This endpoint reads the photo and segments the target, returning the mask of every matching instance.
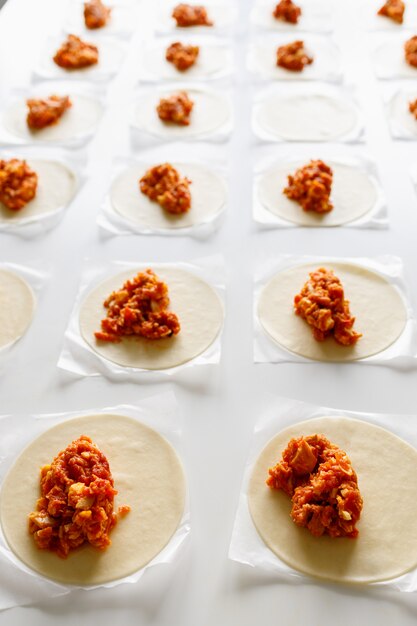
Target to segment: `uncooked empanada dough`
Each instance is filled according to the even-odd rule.
[[[46,431],[25,448],[8,473],[2,487],[0,499],[0,516],[2,529],[9,547],[22,562],[40,574],[59,582],[81,585],[96,585],[119,579],[132,574],[146,565],[166,546],[180,523],[184,511],[185,495],[185,480],[182,466],[174,449],[161,435],[147,426],[129,417],[117,415],[89,415],[65,421]],[[54,459],[57,454],[81,435],[88,435],[108,459],[118,494],[115,499],[115,512],[120,505],[130,505],[131,511],[119,521],[111,533],[112,544],[103,552],[86,545],[71,553],[67,559],[62,559],[51,552],[38,549],[33,538],[28,531],[28,515],[36,508],[36,501],[40,494],[40,468]]]
[[[256,529],[267,546],[287,565],[306,574],[327,580],[346,583],[371,583],[395,578],[417,567],[417,451],[407,443],[389,431],[366,422],[344,417],[334,416],[316,418],[293,425],[278,433],[266,446],[255,463],[248,489],[248,505]],[[357,526],[359,533],[358,539],[341,538],[333,539],[327,536],[313,537],[307,529],[298,527],[290,518],[291,500],[284,492],[270,489],[266,484],[268,469],[281,460],[282,453],[291,438],[321,433],[347,453],[357,474],[359,487],[363,498],[363,510]]]
[[[26,331],[31,322],[34,313],[35,305],[35,297],[31,288],[22,277],[10,271],[0,267],[0,350],[12,344],[20,338]]]
[[[167,61],[165,57],[167,47],[172,43],[172,39],[148,48],[144,51],[143,63],[145,72],[149,73],[158,78],[162,78],[172,80],[198,80],[206,78],[213,78],[231,63],[230,53],[226,46],[217,44],[201,42],[195,38],[192,41],[187,39],[181,38],[181,42],[185,45],[199,45],[199,53],[195,63],[191,67],[184,71],[179,71],[172,63]]]

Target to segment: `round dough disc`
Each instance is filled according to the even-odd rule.
[[[46,431],[25,448],[12,467],[4,480],[0,502],[0,516],[2,529],[9,547],[23,563],[40,574],[59,582],[82,585],[96,585],[119,579],[132,574],[145,566],[167,545],[180,523],[184,511],[185,493],[185,481],[182,466],[172,446],[157,432],[133,419],[118,415],[90,415],[76,418],[63,422]],[[88,435],[107,457],[118,494],[115,499],[115,510],[122,505],[128,505],[131,509],[127,515],[120,519],[111,533],[112,544],[103,553],[87,544],[72,553],[65,560],[51,552],[38,549],[33,538],[28,531],[28,515],[36,508],[36,501],[40,494],[40,468],[53,460],[57,454],[81,435]]]
[[[24,279],[12,272],[0,268],[0,300],[1,304],[0,311],[0,350],[14,343],[25,333],[31,322],[34,313],[35,305],[35,297],[31,288]]]
[[[191,67],[184,71],[177,70],[175,66],[165,58],[166,50],[172,41],[167,42],[163,45],[160,44],[147,49],[144,54],[144,66],[147,71],[158,77],[170,80],[183,80],[184,78],[192,80],[197,80],[205,78],[214,78],[216,74],[222,71],[230,62],[229,54],[226,46],[210,44],[200,45],[197,42],[181,40],[186,45],[199,45],[199,54],[195,62]]]
[[[326,161],[333,171],[333,180],[331,196],[331,200],[334,206],[331,212],[320,215],[316,213],[304,211],[299,203],[288,198],[284,195],[283,190],[288,184],[288,174],[293,174],[300,167],[304,166],[307,162],[292,162],[286,165],[275,165],[260,176],[258,188],[259,198],[262,205],[273,214],[289,222],[304,226],[316,226],[325,227],[336,226],[357,220],[374,208],[377,197],[377,191],[371,178],[363,171],[356,167]]]
[[[255,463],[248,490],[248,505],[256,529],[267,546],[283,561],[292,568],[309,575],[336,582],[351,583],[371,583],[395,578],[417,567],[417,451],[407,443],[388,431],[365,422],[338,416],[316,418],[296,424],[280,432],[266,446]],[[281,455],[291,438],[323,433],[328,439],[346,452],[358,477],[358,483],[364,502],[361,517],[357,525],[360,534],[357,539],[341,538],[333,539],[328,536],[313,537],[307,529],[299,527],[290,519],[291,499],[283,492],[270,489],[266,484],[268,469],[281,460]]]
[[[415,79],[417,76],[417,68],[410,65],[405,61],[404,45],[405,41],[395,40],[397,41],[386,41],[375,49],[375,62],[377,76],[383,78],[404,78]]]
[[[170,308],[179,318],[181,329],[177,336],[159,340],[126,337],[119,343],[106,342],[95,340],[94,332],[100,331],[102,319],[106,317],[106,310],[103,303],[112,291],[120,289],[126,280],[135,276],[138,271],[144,271],[144,267],[126,271],[108,279],[89,293],[82,304],[79,319],[81,334],[90,347],[102,357],[122,366],[151,370],[157,370],[175,367],[187,362],[204,352],[214,341],[220,332],[223,321],[223,305],[212,287],[195,275],[182,269],[171,267],[153,267],[152,268],[160,279],[168,285],[168,293],[170,300]]]
[[[77,95],[70,95],[72,105],[63,115],[57,124],[45,128],[37,131],[32,131],[28,128],[26,119],[28,110],[25,101],[14,102],[4,113],[3,121],[7,131],[22,138],[26,141],[32,144],[45,142],[51,143],[75,140],[80,140],[93,133],[102,113],[102,109],[100,103],[96,100],[85,96]]]
[[[377,273],[360,266],[340,262],[331,263],[300,265],[277,273],[264,287],[259,298],[258,311],[259,320],[266,333],[283,348],[300,356],[319,361],[352,361],[366,358],[381,352],[396,341],[404,329],[407,318],[407,313],[400,293],[387,280]],[[316,270],[320,265],[332,270],[341,281],[345,292],[345,297],[350,303],[351,314],[356,318],[354,329],[363,335],[354,346],[341,346],[330,336],[323,343],[315,340],[310,327],[301,317],[295,314],[293,306],[294,297],[301,289],[309,277],[309,272]]]
[[[190,123],[187,127],[171,123],[163,122],[158,116],[156,109],[161,98],[172,95],[176,90],[172,90],[157,94],[153,93],[144,94],[141,99],[135,106],[133,124],[141,130],[145,130],[152,134],[169,139],[185,138],[209,134],[214,132],[227,123],[231,115],[230,104],[221,94],[191,88],[186,90],[189,97],[194,103],[190,118]]]
[[[357,113],[349,103],[340,98],[317,94],[284,96],[277,94],[266,97],[259,105],[256,114],[257,123],[265,131],[283,140],[298,141],[329,141],[339,139],[353,131],[358,121]]]
[[[278,80],[288,80],[292,81],[309,80],[319,80],[334,76],[338,74],[340,61],[338,49],[324,40],[316,39],[309,39],[305,41],[305,48],[309,56],[313,58],[313,63],[305,66],[301,72],[288,70],[288,69],[276,65],[278,46],[292,43],[288,37],[277,42],[264,41],[255,44],[251,50],[253,70],[252,71],[259,75]]]
[[[220,213],[224,206],[226,198],[226,192],[224,183],[216,174],[198,165],[185,163],[173,163],[174,167],[179,171],[180,175],[192,181],[190,187],[192,205],[189,211],[180,215],[172,215],[162,209],[158,203],[152,201],[139,190],[139,180],[144,175],[148,168],[141,165],[134,165],[120,174],[113,183],[110,192],[110,198],[113,209],[128,220],[145,228],[158,229],[174,229],[185,228],[211,221]]]
[[[38,185],[35,198],[19,211],[12,211],[0,202],[0,222],[15,223],[22,223],[26,221],[32,221],[65,207],[72,199],[76,190],[76,178],[74,172],[69,168],[60,162],[37,159],[28,159],[28,166],[38,174]]]
[[[64,40],[63,38],[54,41],[54,45],[50,46],[41,60],[40,69],[42,73],[46,73],[48,76],[62,79],[81,80],[85,79],[90,80],[106,80],[117,72],[123,59],[123,50],[120,45],[116,42],[108,40],[101,40],[98,45],[99,53],[99,59],[97,64],[77,69],[66,69],[56,64],[53,60],[54,55],[61,46]],[[96,41],[91,41],[90,31],[86,36],[85,40],[90,43],[96,44]]]

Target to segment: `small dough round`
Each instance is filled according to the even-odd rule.
[[[154,135],[168,139],[186,138],[211,134],[219,129],[231,119],[231,110],[230,105],[226,98],[220,93],[193,88],[185,89],[194,104],[190,117],[190,123],[187,127],[165,122],[159,119],[156,109],[161,98],[169,96],[179,90],[173,89],[155,94],[155,92],[145,94],[136,104],[133,119],[133,125],[141,130],[148,132]]]
[[[20,224],[29,221],[33,221],[66,207],[72,199],[76,191],[77,183],[75,174],[69,167],[57,161],[44,160],[40,159],[28,159],[27,161],[30,168],[38,174],[38,183],[36,195],[23,209],[16,211],[12,211],[0,202],[0,223]]]
[[[146,71],[159,78],[170,80],[194,80],[215,78],[217,74],[223,72],[224,68],[230,64],[230,55],[226,46],[206,43],[201,46],[197,42],[185,40],[181,37],[181,42],[185,45],[199,45],[199,53],[195,63],[191,67],[184,71],[179,71],[172,63],[167,61],[165,57],[167,47],[173,42],[172,37],[169,42],[162,44],[155,45],[145,50],[143,63]]]
[[[118,176],[113,183],[110,192],[110,201],[114,210],[126,219],[145,228],[158,229],[178,229],[190,227],[210,221],[217,217],[225,205],[226,197],[226,192],[224,183],[215,173],[198,165],[186,163],[173,163],[173,167],[177,169],[181,176],[188,178],[192,181],[190,187],[192,207],[188,212],[178,215],[173,215],[164,210],[157,202],[152,201],[139,190],[139,180],[149,168],[138,164],[127,169]]]
[[[285,165],[278,164],[265,171],[260,177],[258,185],[259,200],[266,209],[275,215],[289,222],[304,226],[323,227],[337,226],[357,220],[373,209],[377,200],[377,191],[373,180],[360,168],[325,160],[333,172],[333,179],[331,197],[333,208],[329,213],[321,214],[304,211],[299,203],[290,199],[283,193],[283,189],[288,186],[288,174],[293,175],[297,169],[307,164],[309,161],[291,162]]]
[[[404,330],[407,319],[407,313],[402,297],[395,287],[379,274],[363,267],[348,263],[323,261],[319,263],[302,265],[281,271],[271,278],[261,292],[258,305],[258,315],[260,323],[266,333],[284,349],[303,357],[318,361],[347,362],[366,358],[379,353],[386,349],[396,341]],[[340,346],[331,336],[322,342],[316,341],[307,322],[295,314],[293,304],[295,297],[309,278],[309,272],[314,271],[321,266],[334,271],[344,287],[345,297],[349,302],[352,315],[356,318],[354,329],[363,335],[354,346]]]
[[[389,109],[392,120],[395,126],[399,126],[402,131],[408,135],[413,137],[417,136],[417,120],[414,115],[409,110],[409,104],[417,99],[417,91],[411,92],[399,91],[392,99],[389,105]]]
[[[129,576],[149,563],[168,543],[180,524],[184,509],[185,497],[185,479],[181,463],[170,443],[154,430],[132,418],[119,415],[102,414],[79,417],[62,422],[46,431],[25,448],[7,474],[2,487],[0,502],[0,521],[7,543],[16,556],[31,569],[42,575],[62,583],[82,585],[93,585],[102,584]],[[28,531],[28,515],[36,508],[36,501],[40,494],[40,467],[51,462],[56,455],[81,435],[88,435],[107,458],[118,494],[115,498],[115,512],[120,505],[128,505],[132,509],[126,516],[120,519],[110,535],[112,543],[103,553],[87,544],[69,554],[68,559],[62,559],[52,552],[38,549],[34,540]]]
[[[404,40],[397,39],[394,41],[386,41],[377,47],[374,54],[376,73],[379,78],[390,78],[394,79],[405,78],[413,79],[417,78],[417,68],[412,66],[405,61]]]
[[[124,337],[120,343],[105,342],[96,340],[94,334],[101,329],[101,320],[106,317],[106,310],[103,303],[112,291],[120,289],[126,280],[133,277],[140,271],[144,271],[146,267],[138,267],[109,278],[88,294],[81,306],[79,318],[81,335],[94,351],[104,358],[121,366],[151,370],[159,370],[171,368],[181,365],[200,355],[213,343],[220,332],[223,322],[223,306],[218,296],[212,287],[195,275],[180,268],[151,266],[160,279],[168,285],[169,307],[178,316],[181,328],[178,335],[158,340],[151,340],[144,338]]]
[[[35,307],[35,297],[31,288],[23,278],[11,271],[0,268],[0,350],[11,345],[19,339],[27,330],[33,318]]]
[[[26,119],[28,110],[25,100],[20,100],[12,104],[4,113],[3,119],[6,130],[11,133],[20,137],[29,143],[33,144],[45,142],[48,143],[56,143],[74,140],[81,140],[93,133],[98,123],[102,113],[102,108],[99,102],[95,99],[79,95],[70,95],[72,106],[67,110],[56,124],[37,131],[32,131],[28,128]]]
[[[256,529],[267,546],[283,561],[292,568],[311,576],[335,582],[363,584],[393,579],[417,567],[417,450],[391,432],[366,422],[339,416],[316,418],[295,424],[278,433],[266,446],[255,463],[248,489],[248,505]],[[284,492],[270,489],[266,484],[268,469],[281,460],[281,455],[291,438],[323,433],[328,439],[346,452],[358,477],[359,488],[363,498],[363,510],[357,526],[359,533],[358,539],[341,538],[333,539],[328,536],[314,537],[307,529],[299,527],[290,518],[291,500]]]
[[[258,106],[256,110],[256,121],[262,130],[282,140],[299,141],[328,141],[340,139],[354,130],[358,122],[358,117],[355,108],[348,102],[339,97],[317,94],[282,95],[278,94],[273,94],[266,97]]]
[[[54,55],[64,42],[64,38],[55,41],[53,46],[49,47],[41,60],[40,67],[40,72],[47,75],[52,78],[67,78],[71,80],[103,80],[108,79],[117,72],[122,62],[124,53],[122,48],[117,42],[101,39],[98,44],[96,39],[92,40],[91,34],[87,34],[81,38],[87,42],[98,46],[99,54],[99,59],[97,64],[77,69],[66,69],[56,64],[53,60]]]

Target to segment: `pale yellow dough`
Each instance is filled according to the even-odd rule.
[[[417,567],[417,451],[403,440],[386,430],[362,421],[337,416],[317,418],[296,424],[278,433],[266,446],[255,463],[248,490],[248,502],[251,515],[258,532],[265,543],[279,558],[292,568],[312,576],[331,581],[346,583],[369,583],[393,579]],[[312,434],[323,434],[347,453],[357,474],[359,487],[363,500],[363,510],[357,526],[359,533],[358,539],[319,537],[313,537],[309,531],[295,525],[290,517],[291,499],[281,491],[272,490],[266,484],[268,469],[281,460],[281,455],[291,438]]]
[[[365,358],[380,353],[396,341],[403,331],[407,320],[407,313],[402,297],[395,287],[379,274],[363,267],[348,263],[323,261],[315,264],[301,265],[281,271],[271,278],[261,292],[258,305],[258,315],[261,325],[267,334],[283,348],[300,356],[319,361],[351,361]],[[344,288],[345,297],[350,303],[351,314],[356,318],[354,329],[363,335],[354,346],[340,346],[331,336],[322,342],[316,341],[307,322],[295,314],[293,304],[295,295],[300,292],[304,284],[309,278],[309,273],[321,267],[332,270],[341,281]]]
[[[185,493],[185,479],[181,463],[171,445],[154,430],[131,418],[118,415],[89,415],[65,421],[46,431],[25,448],[5,478],[1,492],[0,511],[2,529],[9,547],[22,562],[40,574],[59,582],[81,585],[94,585],[116,580],[132,574],[145,566],[167,545],[180,523],[184,511]],[[120,520],[111,533],[112,545],[104,553],[86,545],[71,553],[67,559],[61,559],[51,552],[38,549],[33,538],[28,531],[28,514],[34,510],[40,493],[39,480],[41,466],[50,463],[56,455],[81,435],[88,435],[107,457],[118,494],[115,499],[115,506],[128,505],[132,510]]]
[[[26,331],[31,322],[34,313],[35,305],[35,297],[31,288],[24,279],[9,270],[0,269],[0,350],[12,344],[20,338]]]
[[[168,285],[168,293],[170,300],[169,309],[178,315],[181,327],[180,332],[175,336],[159,340],[150,340],[143,338],[126,337],[119,343],[106,342],[96,340],[94,333],[101,330],[101,320],[106,317],[106,310],[103,303],[113,290],[119,290],[127,279],[132,278],[140,271],[144,271],[146,267],[140,267],[126,271],[110,278],[91,291],[82,304],[79,318],[81,335],[91,348],[101,356],[121,366],[152,370],[172,368],[187,362],[204,352],[214,341],[220,332],[223,321],[223,306],[218,296],[212,287],[195,275],[185,270],[173,267],[165,267],[151,266],[159,278]]]

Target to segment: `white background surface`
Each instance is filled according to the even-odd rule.
[[[409,176],[410,164],[417,159],[416,143],[391,142],[383,108],[382,87],[374,78],[365,34],[360,32],[359,0],[338,0],[337,40],[342,50],[346,79],[358,86],[358,95],[367,124],[369,154],[377,160],[390,211],[391,229],[384,231],[341,229],[304,229],[259,231],[251,219],[251,174],[255,143],[249,127],[252,91],[244,66],[247,38],[243,36],[250,0],[240,0],[239,34],[235,43],[238,71],[234,80],[236,127],[229,149],[231,207],[221,230],[205,242],[192,239],[134,236],[107,239],[96,228],[95,219],[109,177],[112,156],[128,155],[128,133],[126,113],[135,82],[136,58],[142,36],[136,33],[119,76],[109,84],[109,108],[90,150],[91,178],[58,227],[45,236],[31,240],[0,234],[0,260],[43,266],[51,278],[40,299],[36,317],[27,335],[18,343],[0,372],[1,413],[50,412],[101,407],[122,403],[139,403],[141,398],[173,387],[184,415],[184,450],[191,497],[192,539],[177,566],[154,570],[138,585],[72,595],[0,614],[0,625],[26,623],[35,625],[113,623],[173,626],[304,624],[321,626],[357,624],[416,624],[417,598],[416,594],[376,593],[368,589],[309,584],[302,586],[283,585],[228,561],[227,553],[244,466],[255,421],[275,396],[282,395],[332,407],[363,411],[417,414],[417,371],[396,371],[383,367],[346,365],[252,365],[252,277],[254,268],[263,260],[284,252],[354,256],[393,254],[403,257],[413,301],[417,302],[416,267],[417,200]],[[114,384],[103,378],[76,380],[55,368],[84,259],[106,260],[171,261],[192,259],[215,253],[223,254],[227,264],[227,313],[221,366],[189,369],[164,384]],[[12,87],[29,85],[30,73],[46,37],[61,27],[66,4],[52,0],[9,0],[0,13],[0,97],[2,103]],[[389,494],[381,506],[381,514],[389,515]],[[312,158],[318,158],[321,150],[317,144],[312,148]],[[341,155],[353,150],[351,146],[340,146]],[[277,156],[289,146],[277,145]],[[137,21],[143,30],[145,21]]]

